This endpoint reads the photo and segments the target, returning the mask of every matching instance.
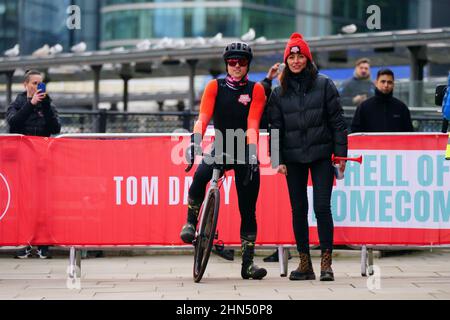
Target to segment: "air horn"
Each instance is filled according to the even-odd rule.
[[[342,160],[347,161],[352,161],[357,162],[361,164],[362,164],[362,155],[358,157],[354,158],[348,157],[338,157],[333,155],[332,158],[332,162],[335,163]]]
[[[346,157],[338,157],[333,155],[332,158],[332,162],[334,167],[335,175],[337,180],[342,180],[344,177],[344,173],[345,172],[341,171],[340,165],[338,162],[343,160],[344,161],[352,161],[357,162],[361,164],[362,162],[362,155],[358,157],[354,158]]]

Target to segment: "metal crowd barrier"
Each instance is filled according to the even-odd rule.
[[[119,250],[128,248],[132,248],[134,250],[160,249],[169,250],[191,250],[193,249],[191,245],[181,246],[136,246],[119,246],[109,247],[111,246],[92,247],[80,246],[82,247],[72,246],[69,247],[69,277],[73,279],[81,277],[81,260],[82,250],[102,250],[106,248]],[[55,138],[96,139],[128,139],[148,137],[177,136],[189,135],[188,133],[184,134],[172,134],[148,133],[150,134],[140,133],[124,134],[120,133],[110,134],[103,134],[87,133],[85,134],[65,134],[59,135]],[[280,245],[262,245],[258,247],[271,248],[278,248],[279,255],[280,259],[279,258],[280,276],[282,277],[286,277],[288,268],[288,251],[284,248],[294,248],[294,246]],[[240,248],[236,246],[227,246],[227,248],[238,249]],[[261,133],[262,136],[267,136],[269,133]]]
[[[118,250],[129,248],[136,250],[160,249],[167,250],[192,250],[192,246],[188,245],[174,246],[136,246],[138,245],[122,246],[100,246],[96,247],[78,246],[61,246],[69,249],[69,277],[72,279],[81,278],[81,266],[82,250],[102,250],[106,248]],[[349,249],[361,250],[361,276],[373,275],[374,256],[373,253],[374,250],[415,250],[419,249],[424,250],[431,250],[439,248],[450,248],[450,246],[401,246],[365,245],[359,246],[347,245]],[[188,135],[188,133],[184,134],[148,134],[144,133],[126,134],[118,133],[116,134],[65,134],[59,135],[55,138],[95,139],[130,139],[146,137],[171,136],[179,136]],[[280,275],[282,277],[287,276],[288,270],[288,250],[297,248],[293,245],[259,245],[260,248],[278,248]],[[23,136],[19,134],[0,134],[0,136]],[[229,248],[239,249],[237,246],[226,246]],[[267,135],[267,133],[261,133],[261,135]]]
[[[361,274],[363,277],[374,274],[374,250],[415,250],[419,249],[423,250],[441,248],[450,248],[450,246],[441,246],[437,247],[429,246],[399,246],[365,245],[359,246],[347,245],[349,249],[361,250]],[[147,137],[168,136],[180,136],[180,134],[64,134],[57,137],[58,138],[102,139],[127,139]],[[281,277],[286,277],[288,273],[288,265],[289,249],[296,249],[296,246],[292,245],[261,245],[257,247],[272,248],[277,248],[279,257],[279,268]],[[70,270],[77,271],[76,276],[81,276],[81,253],[80,248],[74,247],[70,247]],[[193,249],[189,245],[187,246],[130,246],[134,249]],[[237,246],[227,246],[228,248],[239,249]],[[395,135],[402,135],[402,133],[389,133]],[[269,135],[266,133],[261,133],[262,136]],[[377,135],[384,135],[384,133],[378,133]],[[365,135],[364,133],[354,135]],[[128,248],[123,246],[119,248]],[[94,250],[97,248],[88,248]],[[429,133],[421,133],[425,135]],[[113,247],[117,249],[118,247]]]

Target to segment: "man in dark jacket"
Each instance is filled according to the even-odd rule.
[[[383,69],[378,72],[377,76],[375,96],[363,102],[357,109],[354,116],[351,127],[351,132],[412,132],[413,128],[409,110],[404,103],[393,96],[394,84],[394,73],[389,69]]]
[[[353,77],[343,82],[340,87],[339,91],[341,98],[341,102],[343,106],[357,106],[368,98],[373,96],[375,92],[375,86],[371,80],[370,65],[370,60],[367,58],[362,58],[357,60],[355,65],[355,69]]]
[[[39,84],[43,82],[43,76],[39,71],[31,70],[25,74],[24,81],[24,86],[26,91],[18,95],[15,101],[11,103],[7,111],[6,118],[10,128],[10,133],[14,133],[32,136],[41,136],[48,137],[53,134],[59,134],[61,126],[56,109],[47,93],[41,92],[37,88]],[[48,246],[39,246],[37,252],[39,258],[44,259],[49,258],[48,253]],[[32,248],[28,247],[17,253],[16,258],[28,258],[31,254]]]

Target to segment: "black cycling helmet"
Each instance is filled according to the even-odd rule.
[[[229,44],[228,44],[224,50],[223,55],[224,60],[230,59],[233,58],[240,58],[244,57],[248,59],[250,65],[250,63],[253,57],[252,49],[251,48],[247,43],[241,42],[234,42]]]

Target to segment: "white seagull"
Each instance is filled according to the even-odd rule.
[[[255,38],[255,43],[264,43],[268,41],[266,37],[262,36],[260,38],[259,36],[256,40]]]
[[[61,44],[57,44],[53,46],[52,46],[49,51],[50,55],[53,55],[63,52],[63,46]]]
[[[86,51],[87,50],[87,46],[85,42],[81,42],[71,47],[71,51],[74,53],[81,53]]]
[[[164,37],[156,44],[154,48],[157,49],[173,48],[174,46],[174,40],[170,38],[166,37]]]
[[[16,44],[13,48],[9,49],[4,52],[4,55],[8,57],[15,57],[19,56],[20,52],[20,48],[19,44]]]
[[[255,35],[255,30],[252,28],[250,28],[247,33],[246,33],[241,36],[241,40],[245,42],[253,41],[255,39],[256,33]]]
[[[182,48],[186,47],[186,42],[182,39],[176,39],[178,40],[174,40],[173,45],[174,48]]]
[[[208,40],[209,43],[213,45],[217,45],[221,43],[223,36],[223,34],[219,32],[220,33],[218,33],[213,37]]]
[[[205,38],[199,36],[197,37],[193,40],[192,45],[199,46],[203,46],[207,44],[206,40],[205,39]]]
[[[140,42],[136,44],[136,48],[139,50],[145,51],[150,49],[151,47],[151,43],[149,39],[144,39],[146,40],[140,41]]]
[[[341,31],[345,34],[352,34],[356,32],[357,30],[357,26],[354,24],[349,24],[351,25],[347,25],[341,28]]]
[[[32,56],[37,57],[47,57],[50,53],[50,48],[48,44],[45,44],[44,46],[36,50],[32,53]]]
[[[126,51],[125,47],[121,46],[120,47],[116,47],[112,49],[111,50],[112,53],[121,53]]]

